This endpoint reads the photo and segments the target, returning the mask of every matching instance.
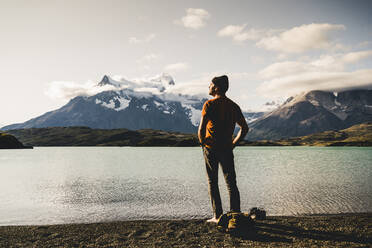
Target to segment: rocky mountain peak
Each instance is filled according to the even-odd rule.
[[[110,80],[109,76],[105,75],[104,76],[100,82],[99,81],[98,86],[103,86],[109,84],[110,84]]]

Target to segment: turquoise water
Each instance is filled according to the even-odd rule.
[[[201,149],[197,147],[185,148],[147,147],[143,148],[127,147],[37,147],[32,150],[0,150],[0,225],[43,224],[110,221],[136,219],[160,219],[205,218],[212,216],[207,188],[205,168]],[[235,156],[238,186],[241,194],[242,210],[246,211],[253,207],[262,207],[271,215],[292,215],[361,212],[372,212],[372,149],[352,147],[322,148],[315,147],[239,147],[234,150]],[[220,187],[225,211],[229,210],[226,188],[220,171]]]

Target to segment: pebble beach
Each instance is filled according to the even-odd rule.
[[[208,223],[204,220],[149,220],[127,221],[104,223],[74,224],[31,226],[0,226],[0,247],[290,247],[372,247],[372,213],[358,214],[317,215],[305,216],[269,216],[264,220],[256,221],[255,232],[235,236],[218,231],[215,224]]]

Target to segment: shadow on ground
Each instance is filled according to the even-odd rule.
[[[372,237],[365,237],[357,233],[346,234],[346,233],[335,231],[322,231],[314,229],[301,228],[287,223],[282,225],[281,222],[274,219],[270,220],[269,218],[270,223],[261,222],[257,222],[254,228],[244,230],[239,233],[231,234],[232,236],[246,240],[261,242],[279,242],[292,243],[294,239],[305,240],[303,239],[312,240],[324,241],[341,242],[348,242],[362,244],[372,244]]]

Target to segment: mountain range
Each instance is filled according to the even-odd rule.
[[[349,90],[336,93],[334,92],[316,91],[312,91],[288,98],[283,104],[273,111],[267,113],[260,118],[252,122],[250,126],[251,130],[246,137],[251,140],[263,140],[261,139],[273,140],[290,137],[296,137],[329,130],[340,130],[358,124],[372,121],[372,90]]]
[[[179,94],[175,89],[175,82],[169,74],[162,74],[147,80],[137,81],[131,81],[124,79],[115,80],[106,75],[102,79],[96,86],[97,94],[89,96],[78,95],[70,100],[67,104],[56,110],[51,111],[23,123],[14,124],[3,127],[2,130],[6,130],[30,128],[59,127],[84,126],[96,129],[116,129],[123,128],[131,130],[150,129],[161,130],[171,132],[195,133],[199,124],[203,104],[208,99],[204,96]],[[356,124],[372,121],[372,90],[349,90],[340,92],[312,91],[288,98],[281,106],[274,101],[267,104],[277,108],[268,112],[242,112],[251,129],[246,138],[250,140],[275,140],[292,137],[302,136],[323,131],[344,129]]]
[[[168,131],[176,131],[186,133],[192,133],[196,132],[200,120],[202,107],[207,98],[199,96],[193,96],[173,93],[172,88],[175,84],[173,78],[167,74],[163,74],[148,81],[136,82],[132,82],[124,79],[120,80],[114,80],[106,75],[103,78],[97,85],[98,88],[107,89],[92,96],[77,96],[70,100],[67,104],[56,110],[51,111],[23,123],[9,125],[2,128],[2,130],[64,126],[86,126],[92,128],[110,129],[123,128],[134,130],[145,129],[152,129]],[[262,116],[264,112],[243,112],[248,122],[249,122]]]

